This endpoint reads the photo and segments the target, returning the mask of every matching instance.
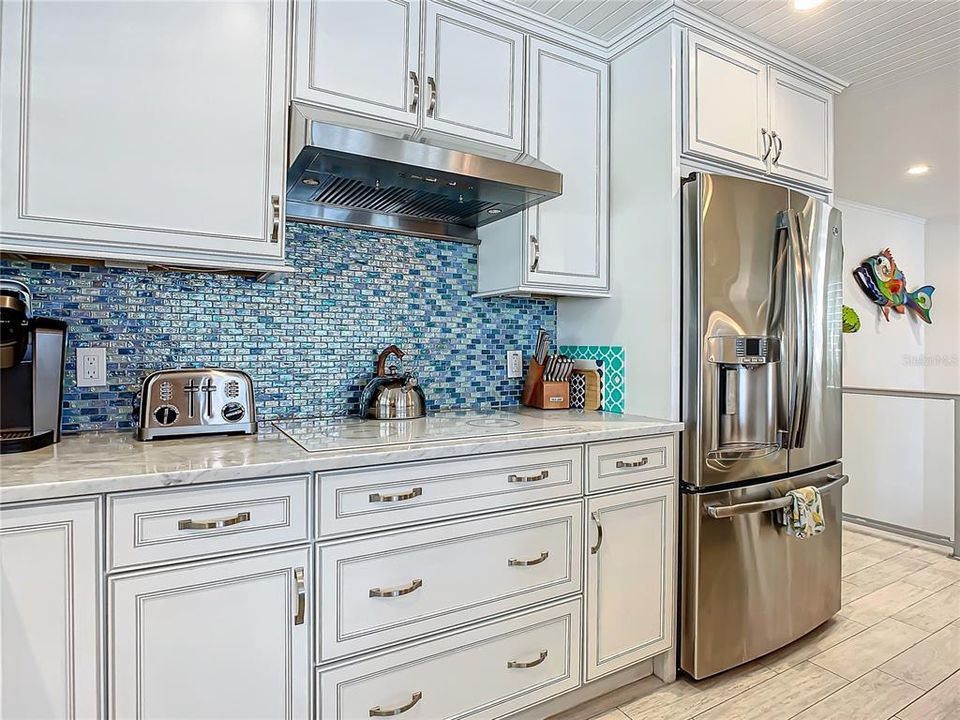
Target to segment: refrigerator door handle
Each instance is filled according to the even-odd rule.
[[[801,240],[802,234],[798,216],[795,210],[789,209],[782,212],[778,224],[787,230],[793,261],[795,311],[794,374],[796,381],[791,406],[791,424],[789,448],[800,448],[804,446],[806,431],[807,410],[809,405],[810,366],[809,309],[809,297],[805,253]]]
[[[704,508],[711,518],[721,519],[744,515],[784,509],[792,504],[792,497],[784,496],[771,499],[730,505],[709,505]],[[850,481],[847,474],[828,476],[831,482],[818,488],[822,494],[844,486]]]

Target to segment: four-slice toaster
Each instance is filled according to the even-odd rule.
[[[258,431],[252,381],[246,373],[238,370],[213,368],[183,368],[154,372],[144,379],[142,386],[139,428],[136,435],[139,441],[167,437],[209,434],[232,433],[254,434]]]

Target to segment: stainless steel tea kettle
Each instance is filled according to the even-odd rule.
[[[360,407],[360,416],[383,420],[420,418],[425,415],[426,402],[424,393],[417,380],[411,373],[398,373],[395,365],[386,366],[387,357],[394,355],[401,360],[405,355],[396,345],[391,345],[380,353],[377,360],[376,375],[365,387],[361,396]]]

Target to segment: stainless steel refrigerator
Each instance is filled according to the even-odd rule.
[[[707,173],[695,173],[683,180],[683,404],[686,426],[683,449],[680,666],[693,677],[702,678],[759,657],[793,641],[829,619],[840,608],[841,488],[848,481],[841,468],[841,214],[837,209],[806,194],[772,184]],[[821,489],[826,527],[822,534],[800,540],[787,534],[778,519],[788,490],[809,484]]]

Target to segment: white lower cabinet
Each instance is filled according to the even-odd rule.
[[[353,720],[401,715],[412,720],[436,720],[450,718],[478,720],[503,717],[577,687],[580,682],[581,602],[579,598],[527,612],[396,650],[320,669],[317,684],[317,720]]]
[[[672,622],[674,602],[675,546],[675,509],[676,483],[671,482],[589,498],[587,503],[588,529],[585,534],[586,558],[586,635],[585,680],[590,681],[668,650],[673,643]]]
[[[100,588],[101,578],[100,499],[79,500],[4,507],[0,512],[0,687],[0,716],[6,720],[53,720],[63,718],[99,718],[101,714],[101,657]]]
[[[479,519],[449,523],[423,529],[380,534],[371,537],[320,544],[318,551],[318,578],[320,604],[319,659],[323,661],[381,647],[581,591],[582,500],[545,508],[526,510]]]
[[[109,578],[109,705],[111,718],[194,719],[227,718],[272,719],[309,717],[310,635],[311,624],[308,598],[309,550],[300,548]]]

